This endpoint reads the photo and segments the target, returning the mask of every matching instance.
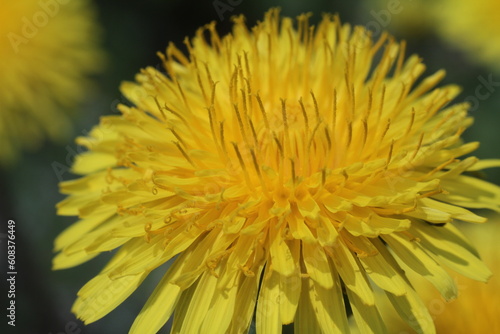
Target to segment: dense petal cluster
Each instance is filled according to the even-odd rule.
[[[55,269],[73,267],[109,250],[119,249],[104,269],[81,289],[72,310],[87,323],[100,319],[126,299],[141,283],[150,272],[171,259],[175,259],[131,327],[131,333],[156,333],[174,312],[173,333],[243,333],[255,318],[257,333],[280,333],[282,324],[294,323],[296,333],[349,332],[345,303],[349,303],[357,323],[364,333],[382,333],[386,330],[377,308],[372,284],[384,290],[402,317],[418,330],[433,334],[429,313],[406,278],[398,261],[406,262],[411,269],[429,279],[448,300],[455,297],[458,289],[441,264],[475,279],[486,281],[491,274],[452,222],[456,219],[481,224],[485,219],[462,207],[500,210],[500,188],[471,176],[470,172],[500,164],[496,161],[480,161],[475,157],[458,158],[473,151],[479,144],[462,142],[459,135],[473,122],[467,115],[467,104],[448,105],[460,90],[455,85],[435,88],[444,75],[443,70],[419,81],[425,67],[416,55],[405,60],[405,47],[384,34],[374,42],[364,28],[342,25],[337,17],[325,15],[317,26],[308,25],[309,15],[299,15],[295,28],[291,18],[280,18],[278,10],[270,10],[262,21],[249,30],[242,17],[235,18],[233,32],[221,39],[212,23],[200,29],[193,39],[186,40],[187,56],[171,44],[161,57],[166,73],[151,67],[140,71],[135,83],[125,82],[120,89],[133,105],[120,105],[121,115],[105,116],[89,136],[77,139],[88,151],[78,156],[72,170],[82,177],[61,184],[61,191],[69,196],[57,206],[59,215],[78,215],[80,220],[56,238]]]
[[[102,66],[102,55],[97,46],[99,32],[95,22],[95,13],[88,0],[56,1],[24,0],[20,1],[1,1],[0,6],[0,65],[0,165],[12,163],[21,149],[36,147],[46,137],[56,140],[65,138],[69,133],[68,109],[72,108],[82,97],[88,84],[87,75],[96,71]]]

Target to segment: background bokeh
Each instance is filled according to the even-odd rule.
[[[148,66],[160,66],[156,51],[164,51],[170,40],[180,46],[185,36],[192,36],[198,27],[211,21],[217,21],[221,33],[229,32],[231,25],[230,15],[245,14],[249,25],[253,25],[269,7],[281,6],[283,15],[294,17],[303,12],[314,12],[313,22],[318,20],[323,12],[337,12],[342,21],[379,29],[387,29],[399,39],[407,39],[409,53],[418,53],[423,59],[429,75],[441,68],[448,70],[444,83],[456,83],[463,87],[463,92],[455,102],[478,101],[471,114],[475,117],[475,125],[464,134],[465,141],[480,140],[481,146],[474,154],[482,159],[499,157],[500,135],[500,86],[492,88],[487,98],[478,98],[476,89],[486,81],[500,82],[500,73],[478,64],[464,53],[439,37],[432,28],[416,25],[402,29],[396,16],[403,15],[410,0],[400,0],[402,12],[383,17],[384,6],[378,8],[374,2],[313,0],[303,1],[225,0],[215,1],[147,0],[141,1],[95,0],[99,13],[98,20],[103,29],[103,47],[107,55],[107,65],[103,73],[95,78],[95,84],[81,104],[73,131],[73,137],[84,135],[98,122],[100,116],[115,113],[117,104],[125,101],[118,89],[121,80],[132,80],[139,69]],[[71,314],[70,309],[79,288],[100,271],[111,255],[104,255],[76,268],[55,272],[51,270],[53,240],[65,227],[75,221],[75,217],[56,217],[54,205],[64,197],[58,192],[58,182],[75,177],[67,170],[79,149],[72,139],[65,145],[57,145],[46,142],[38,152],[25,152],[15,166],[1,170],[0,199],[2,225],[1,246],[5,252],[5,226],[8,219],[16,220],[17,271],[16,302],[17,309],[16,328],[6,333],[95,333],[126,333],[158,280],[164,267],[159,268],[128,300],[106,317],[86,327]],[[500,185],[500,169],[487,170],[489,180]],[[217,3],[233,3],[230,10],[219,12],[213,6]],[[1,256],[2,272],[6,273],[5,256]],[[0,329],[7,325],[3,313]]]

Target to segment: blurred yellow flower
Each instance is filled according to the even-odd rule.
[[[431,12],[430,6],[430,1],[426,0],[367,0],[363,2],[363,10],[370,19],[366,22],[365,27],[370,30],[376,35],[385,29],[403,36],[417,35],[421,35],[428,31],[429,27],[432,27],[433,22],[430,16]]]
[[[454,276],[458,290],[458,299],[449,302],[442,298],[437,291],[419,276],[411,275],[410,278],[417,289],[422,292],[422,297],[434,321],[437,333],[500,333],[500,306],[498,302],[500,298],[500,250],[497,239],[500,232],[500,220],[497,215],[489,222],[480,227],[461,225],[461,229],[477,247],[478,252],[483,260],[493,271],[493,277],[486,283],[471,280],[465,277]],[[386,307],[380,307],[382,315],[387,324],[390,333],[415,333],[408,325],[401,321],[392,309],[386,302]]]
[[[479,0],[475,1],[459,0],[440,0],[431,3],[433,21],[437,25],[437,29],[441,36],[448,40],[457,47],[466,51],[470,59],[483,63],[497,70],[500,70],[500,2],[493,0]]]
[[[432,30],[459,49],[465,51],[472,60],[485,64],[495,69],[500,70],[500,20],[500,2],[492,0],[469,1],[465,0],[377,0],[375,1],[363,1],[363,8],[371,20],[366,22],[365,26],[376,34],[385,28],[403,36],[419,35]]]
[[[46,136],[53,140],[64,139],[70,132],[70,125],[67,115],[69,110],[74,107],[75,103],[83,98],[88,81],[86,75],[95,71],[102,66],[102,56],[97,46],[99,32],[95,24],[95,13],[88,0],[26,0],[14,1],[0,0],[0,72],[0,165],[12,163],[21,149],[37,147]]]
[[[500,188],[462,173],[498,165],[500,161],[479,161],[475,157],[457,158],[476,150],[478,143],[461,143],[460,135],[471,123],[466,104],[448,105],[460,90],[453,85],[434,89],[445,74],[442,70],[414,85],[426,68],[415,55],[405,60],[404,49],[385,33],[374,43],[365,29],[341,24],[338,18],[326,14],[316,27],[308,25],[308,15],[300,15],[295,29],[291,18],[280,18],[278,10],[270,10],[256,27],[248,29],[242,16],[236,18],[232,34],[221,38],[212,23],[200,29],[192,40],[186,40],[188,56],[171,44],[161,56],[166,74],[151,67],[142,70],[134,83],[123,83],[122,92],[135,106],[120,105],[121,116],[105,116],[89,136],[76,140],[90,150],[78,156],[72,170],[83,177],[61,183],[61,191],[69,196],[57,206],[59,215],[78,215],[80,220],[56,238],[54,269],[76,266],[104,252],[120,248],[106,267],[80,290],[72,311],[87,324],[100,319],[126,299],[152,271],[172,258],[176,258],[132,325],[131,333],[156,333],[174,313],[173,333],[241,333],[247,331],[255,314],[256,333],[280,333],[283,324],[294,323],[297,333],[349,332],[344,301],[350,304],[359,327],[366,333],[383,333],[386,329],[377,309],[372,283],[384,290],[405,319],[422,332],[434,333],[431,317],[394,258],[398,257],[427,278],[450,300],[458,291],[441,263],[475,279],[485,281],[491,274],[453,225],[454,218],[479,224],[485,220],[463,207],[500,209]],[[396,256],[389,253],[387,245],[395,250]]]

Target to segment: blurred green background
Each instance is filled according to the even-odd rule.
[[[366,26],[372,22],[392,32],[398,39],[403,38],[408,41],[408,53],[418,53],[428,67],[426,76],[441,68],[446,69],[448,74],[443,83],[456,83],[463,87],[463,92],[455,102],[460,102],[475,96],[476,87],[481,84],[480,78],[500,81],[500,74],[472,62],[459,50],[447,44],[432,31],[413,31],[397,32],[391,22],[380,23],[374,15],[379,9],[361,1],[333,1],[321,0],[293,1],[233,0],[232,10],[218,14],[213,0],[195,2],[176,0],[146,0],[141,2],[131,1],[106,0],[96,2],[103,31],[103,46],[108,56],[107,67],[101,75],[95,78],[95,86],[80,105],[81,110],[74,127],[73,137],[86,134],[98,122],[101,115],[116,113],[116,104],[124,100],[118,89],[120,81],[133,79],[135,74],[143,67],[160,65],[155,52],[164,51],[170,40],[180,46],[185,36],[192,36],[198,27],[211,21],[217,21],[221,33],[229,32],[231,25],[230,15],[245,14],[249,25],[253,25],[269,7],[281,6],[283,15],[294,17],[303,12],[314,12],[313,22],[318,20],[323,12],[339,13],[342,21]],[[53,272],[51,266],[53,240],[64,228],[75,221],[75,217],[56,217],[54,205],[64,197],[58,192],[58,181],[74,178],[64,167],[69,167],[78,148],[72,139],[65,145],[55,145],[48,142],[36,153],[25,153],[14,168],[2,171],[1,198],[2,229],[8,218],[16,220],[17,260],[18,271],[16,300],[17,310],[16,333],[127,333],[133,321],[161,276],[162,268],[154,272],[133,295],[109,315],[95,323],[85,326],[71,314],[70,309],[78,290],[100,270],[110,257],[108,253],[76,268]],[[471,113],[475,118],[475,125],[464,134],[465,141],[481,141],[481,148],[474,154],[481,158],[499,158],[500,90],[491,92],[489,99],[481,100]],[[500,169],[488,170],[488,179],[500,185]],[[6,324],[3,317],[0,329]],[[2,245],[6,238],[2,235]]]

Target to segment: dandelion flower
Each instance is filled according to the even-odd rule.
[[[499,70],[500,68],[498,60],[500,56],[500,1],[482,0],[472,2],[465,0],[440,0],[431,4],[433,20],[437,25],[437,29],[440,34],[454,45],[467,53],[471,59],[481,62],[495,69]]]
[[[69,122],[66,111],[75,105],[83,96],[87,82],[86,75],[96,71],[101,65],[102,56],[97,47],[97,28],[94,22],[94,11],[87,0],[58,1],[54,0],[25,0],[21,1],[2,1],[0,5],[0,71],[1,75],[0,84],[0,165],[6,165],[13,162],[21,149],[35,148],[46,137],[55,140],[61,140],[68,134]]]
[[[381,33],[384,28],[398,33],[404,36],[417,35],[422,35],[426,33],[433,24],[430,7],[427,0],[396,1],[392,0],[363,1],[363,10],[369,13],[369,20],[365,27],[376,34]]]
[[[458,290],[458,299],[448,302],[443,298],[425,281],[420,277],[414,275],[410,277],[415,286],[421,291],[421,295],[434,321],[437,333],[500,333],[500,320],[498,316],[500,309],[498,302],[500,298],[500,251],[497,240],[500,229],[498,217],[493,217],[490,222],[478,229],[477,228],[462,226],[461,230],[466,233],[469,238],[478,245],[478,252],[483,260],[493,271],[493,277],[486,283],[475,281],[459,276],[454,277]],[[391,333],[415,333],[412,329],[399,318],[388,304],[386,307],[380,307],[381,313]]]
[[[433,88],[445,76],[442,70],[415,84],[425,68],[416,55],[405,60],[403,45],[384,34],[374,43],[364,28],[342,25],[337,17],[326,15],[316,27],[309,25],[307,15],[298,16],[296,29],[291,18],[280,18],[278,10],[270,10],[254,28],[248,29],[242,16],[235,18],[233,32],[221,39],[212,23],[200,29],[192,40],[186,39],[187,55],[171,44],[161,57],[166,73],[151,67],[140,71],[135,83],[125,82],[120,89],[134,105],[120,105],[121,115],[104,116],[88,137],[76,139],[89,150],[78,156],[72,170],[83,177],[61,183],[61,191],[69,196],[58,205],[59,215],[78,215],[80,220],[56,238],[54,267],[58,269],[76,266],[103,252],[119,249],[103,270],[80,290],[72,311],[87,324],[96,321],[125,300],[155,268],[175,258],[133,324],[130,333],[156,333],[174,313],[173,333],[245,333],[255,316],[256,333],[280,333],[283,324],[294,323],[296,333],[349,332],[345,303],[349,303],[359,325],[367,332],[383,333],[384,325],[377,310],[372,284],[384,289],[397,309],[418,330],[433,333],[433,327],[425,327],[430,316],[396,261],[396,256],[430,280],[449,300],[456,295],[456,287],[440,263],[477,280],[486,280],[491,273],[452,224],[455,219],[481,224],[485,219],[462,207],[500,209],[500,188],[465,173],[500,164],[496,161],[479,161],[475,157],[458,158],[475,150],[477,143],[461,143],[460,134],[472,123],[465,104],[447,105],[460,91],[455,85]]]

